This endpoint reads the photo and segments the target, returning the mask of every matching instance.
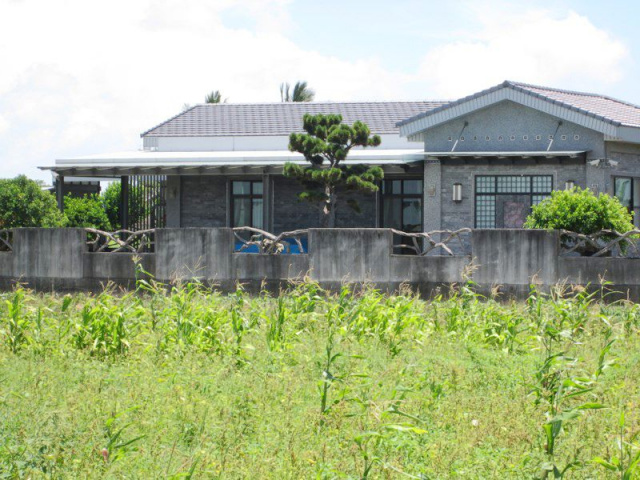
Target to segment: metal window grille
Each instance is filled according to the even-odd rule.
[[[502,195],[521,196],[529,197],[529,204],[533,206],[549,197],[553,188],[553,178],[549,175],[513,175],[491,176],[482,175],[475,178],[475,228],[496,228],[497,202],[497,197]]]

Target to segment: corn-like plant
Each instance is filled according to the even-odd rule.
[[[106,466],[116,461],[128,452],[134,444],[146,437],[146,435],[140,435],[130,439],[126,440],[122,438],[124,433],[133,423],[127,423],[121,426],[117,426],[118,420],[123,414],[133,409],[129,409],[111,416],[104,422],[104,432],[106,444],[101,453]]]
[[[128,306],[123,308],[114,301],[112,296],[107,293],[101,293],[93,305],[86,304],[81,313],[79,321],[76,322],[72,338],[76,348],[88,350],[92,355],[107,356],[112,356],[126,353],[130,346],[131,325],[135,323],[129,317],[138,317],[143,313],[139,308],[133,309],[126,300],[122,303]]]
[[[564,352],[551,353],[552,346],[558,341],[556,329],[545,330],[550,338],[543,340],[547,354],[541,366],[536,373],[534,385],[532,389],[536,405],[541,405],[545,411],[545,421],[542,425],[545,440],[544,451],[547,457],[547,461],[541,465],[541,478],[563,478],[571,469],[580,464],[579,459],[574,459],[563,466],[558,465],[557,454],[557,441],[569,422],[575,419],[586,411],[606,408],[602,404],[595,401],[591,398],[600,376],[613,363],[606,360],[606,356],[611,348],[612,342],[608,341],[602,349],[600,353],[597,367],[593,375],[572,375],[579,365],[577,359],[566,356]]]
[[[286,304],[284,296],[279,296],[277,300],[277,305],[276,310],[273,315],[266,314],[266,335],[267,345],[270,350],[273,351],[280,349],[284,343],[285,339],[285,324],[289,316],[289,311]]]
[[[5,301],[7,312],[2,332],[10,351],[16,355],[22,347],[28,340],[28,332],[30,325],[29,319],[24,315],[25,293],[24,289],[18,287],[13,293],[11,299]]]
[[[615,443],[615,453],[611,454],[606,460],[601,457],[596,457],[591,461],[616,474],[620,480],[632,480],[640,477],[640,444],[638,441],[640,438],[640,430],[627,436],[626,429],[625,413],[623,409],[620,414],[618,421],[618,434]]]

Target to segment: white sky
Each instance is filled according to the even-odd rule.
[[[182,110],[183,103],[200,103],[207,92],[218,89],[231,101],[279,101],[279,83],[304,79],[317,91],[317,100],[449,99],[468,95],[507,79],[612,94],[640,104],[640,92],[632,80],[637,70],[635,28],[631,23],[611,32],[607,22],[598,22],[597,7],[583,3],[537,1],[525,2],[475,1],[448,2],[398,0],[394,2],[327,0],[321,13],[315,0],[111,0],[107,3],[84,0],[0,0],[0,178],[22,174],[50,181],[50,174],[38,171],[35,166],[52,164],[56,158],[137,149],[142,145],[138,134]],[[366,7],[366,18],[357,12]]]

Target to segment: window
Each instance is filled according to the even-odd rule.
[[[487,176],[483,175],[475,177],[475,228],[521,228],[532,207],[550,196],[553,185],[552,175],[521,175]]]
[[[262,181],[231,181],[231,209],[232,227],[241,227],[246,226],[256,228],[263,229],[263,186]]]
[[[422,204],[423,200],[423,183],[422,179],[400,179],[398,180],[383,180],[382,185],[381,224],[383,228],[392,228],[406,232],[422,232],[423,226],[422,222],[423,214]],[[413,239],[394,236],[393,244],[404,244],[413,245]],[[405,254],[416,254],[410,249],[403,249],[398,253]]]
[[[640,178],[624,177],[614,177],[614,194],[619,200],[633,215],[633,222],[636,227],[640,225]]]
[[[382,184],[382,219],[381,223],[384,228],[393,228],[407,232],[422,232],[422,213],[423,181],[420,179],[404,179],[402,180],[384,180]]]

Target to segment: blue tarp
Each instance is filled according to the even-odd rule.
[[[284,254],[303,254],[308,253],[308,244],[306,238],[300,239],[300,243],[302,244],[302,250],[301,252],[296,241],[292,238],[286,238],[283,240],[289,242],[290,246],[289,251],[281,252]],[[252,253],[256,254],[260,252],[257,245],[251,245],[240,252],[241,253]],[[238,252],[244,244],[240,241],[236,241],[234,252]]]

